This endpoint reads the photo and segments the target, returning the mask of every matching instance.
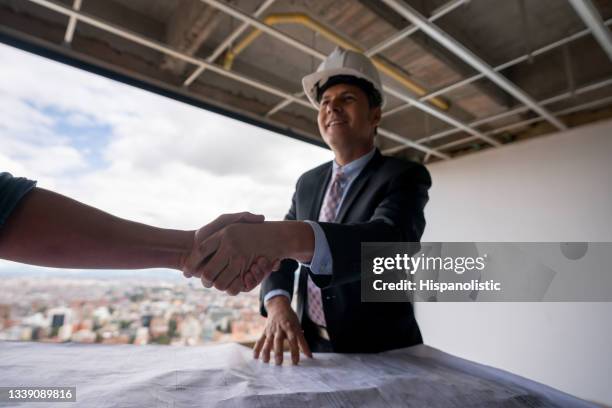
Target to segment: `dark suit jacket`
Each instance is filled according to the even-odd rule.
[[[332,275],[315,275],[304,265],[300,269],[297,295],[298,315],[305,330],[313,330],[305,311],[307,273],[322,290],[322,301],[333,352],[379,352],[423,343],[410,303],[361,303],[360,254],[361,242],[419,242],[425,226],[424,207],[428,200],[428,190],[431,185],[431,179],[425,167],[416,163],[382,156],[378,150],[350,187],[335,223],[319,222],[329,243],[333,264]],[[286,216],[286,220],[317,220],[327,186],[331,178],[332,166],[331,161],[302,174],[297,183],[290,210]],[[295,271],[299,264],[292,260],[284,260],[279,271],[271,274],[261,285],[261,313],[266,316],[263,299],[268,292],[275,289],[285,289],[289,294],[293,293]],[[312,333],[305,333],[308,340]]]

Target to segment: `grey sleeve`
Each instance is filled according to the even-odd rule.
[[[11,213],[22,198],[36,185],[35,181],[30,180],[23,178],[15,178],[10,173],[2,172],[0,174],[0,228],[4,225]]]

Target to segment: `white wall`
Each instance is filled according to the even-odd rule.
[[[432,176],[433,184],[426,212],[427,226],[422,240],[431,242],[460,241],[564,242],[591,241],[612,242],[612,121],[606,121],[539,138],[428,166]],[[612,406],[612,303],[516,303],[417,303],[416,312],[425,343],[452,354],[509,371],[549,385],[582,398]]]

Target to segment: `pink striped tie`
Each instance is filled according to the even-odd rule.
[[[335,221],[337,212],[342,196],[343,192],[344,176],[340,169],[338,169],[331,186],[324,200],[319,217],[319,221],[327,222],[331,222]],[[307,283],[307,310],[309,318],[315,323],[326,328],[326,322],[323,309],[321,291],[312,280],[309,275]]]

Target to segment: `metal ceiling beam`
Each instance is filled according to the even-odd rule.
[[[64,38],[64,43],[67,44],[71,44],[76,27],[77,19],[71,16],[68,23]],[[77,11],[79,11],[81,7],[82,1],[83,0],[74,0],[73,5],[73,9]]]
[[[411,26],[395,34],[371,48],[365,51],[364,54],[369,57],[381,52],[401,40],[408,37],[418,30],[416,26]],[[429,18],[432,22],[447,14],[462,5],[470,1],[471,0],[453,0],[448,3],[435,10]],[[292,102],[288,100],[283,100],[266,113],[266,116],[270,116],[289,105]],[[302,90],[301,92],[295,93],[294,96],[302,98],[305,94]],[[409,103],[403,106],[411,106]]]
[[[311,55],[322,60],[326,58],[326,55],[315,49],[287,35],[272,27],[268,26],[239,10],[217,0],[200,0],[227,13],[236,18],[248,23],[273,36],[274,37]],[[413,104],[418,108],[446,122],[480,138],[485,141],[495,146],[501,145],[500,143],[493,139],[438,110],[424,104],[414,98],[403,93],[390,88],[387,86],[383,86],[383,90],[400,99]],[[296,97],[292,95],[292,98],[296,99]],[[422,147],[431,150],[424,146]]]
[[[222,41],[206,60],[208,63],[212,63],[225,51],[229,48],[233,41],[237,39],[250,25],[244,21],[237,29]],[[202,74],[205,70],[205,66],[201,65],[184,81],[183,85],[187,87],[196,80],[198,76]],[[254,13],[254,17],[258,17],[266,11],[276,0],[267,0],[260,5]]]
[[[101,20],[48,0],[27,0],[31,2],[65,15],[113,34],[125,39],[165,54],[195,65],[202,65],[214,72],[227,77],[282,98],[292,99],[296,103],[314,110],[315,109],[310,103],[289,94],[272,86],[253,79],[227,70],[203,60],[173,49],[165,45]],[[404,139],[406,145],[441,158],[447,160],[451,157],[435,150]]]
[[[195,55],[205,41],[212,33],[221,20],[218,18],[219,10],[207,6],[196,0],[182,0],[177,6],[166,25],[165,41],[168,45],[177,50],[185,53],[189,55]],[[165,55],[160,65],[162,69],[170,71],[175,75],[180,76],[184,73],[186,66],[185,62]]]
[[[608,86],[612,86],[612,77],[604,80],[578,88],[573,91],[568,91],[558,95],[537,102],[543,106],[568,99],[572,97],[590,92]],[[468,124],[471,126],[478,126],[527,111],[530,108],[522,106],[511,110],[473,121]],[[426,141],[433,141],[459,132],[460,130],[452,128],[421,138],[415,142],[422,143]],[[397,146],[384,151],[383,154],[395,154],[407,148],[404,146]],[[477,139],[473,136],[461,140],[472,140]],[[493,132],[497,133],[498,128],[486,133],[488,134]],[[447,145],[442,145],[437,148],[439,149]],[[539,117],[540,121],[543,118]]]
[[[365,54],[369,57],[379,53],[407,37],[418,31],[420,29],[414,25],[412,25],[400,31],[366,51]],[[433,22],[464,4],[469,3],[470,0],[453,0],[448,3],[443,5],[432,12],[428,20]]]
[[[419,101],[416,99],[386,86],[382,86],[384,91],[402,100],[409,102],[419,109],[457,128],[473,135],[494,146],[501,146],[501,143],[487,136],[483,133],[469,126],[464,123],[449,116],[431,106]]]
[[[267,25],[235,8],[217,0],[199,0],[253,26],[281,41],[302,51],[321,60],[325,59],[327,55],[272,27]],[[491,144],[496,145],[500,144],[495,140],[487,137],[475,130],[468,127],[464,124],[453,118],[437,110],[417,101],[412,97],[405,95],[386,86],[382,86],[384,91],[393,94],[397,97],[408,102],[412,103],[419,108],[438,117],[451,125],[460,127],[467,132],[481,138]],[[425,146],[417,144],[406,138],[401,138],[402,140],[392,139],[411,147],[416,148],[424,152],[433,154],[444,159],[450,159],[450,157]],[[379,134],[384,135],[393,133],[379,127]],[[298,100],[303,100],[293,95],[288,94],[293,101]]]
[[[347,39],[326,25],[314,19],[306,13],[273,13],[268,15],[261,21],[269,26],[274,26],[282,24],[293,24],[302,26],[325,38],[331,42],[345,49],[360,52],[364,51],[349,39]],[[393,79],[411,92],[420,96],[427,94],[427,91],[421,86],[413,81],[403,72],[378,57],[373,57],[372,62],[381,74]],[[226,53],[223,65],[225,69],[230,69],[236,56],[245,51],[263,32],[258,29],[254,29],[249,34],[237,43],[233,45],[232,49]],[[440,99],[436,98],[429,102],[444,110],[448,110],[448,104]]]
[[[227,71],[220,67],[200,59],[175,50],[165,45],[101,20],[83,13],[79,11],[75,11],[63,5],[47,0],[27,0],[31,2],[65,15],[74,17],[81,22],[88,24],[138,44],[195,65],[202,65],[214,72],[237,81],[283,98],[294,98],[294,102],[307,107],[311,107],[310,103],[294,97],[287,93],[274,87],[245,76],[233,72]]]
[[[555,96],[542,100],[538,102],[540,105],[545,106],[582,94],[598,89],[612,85],[612,78],[604,80],[572,90],[571,90]],[[470,122],[470,126],[478,126],[498,120],[502,119],[506,117],[522,113],[528,110],[530,108],[523,106],[514,109]],[[420,143],[426,140],[434,140],[459,132],[455,129],[450,129],[446,131],[436,134],[416,140]]]
[[[577,13],[592,33],[595,38],[599,43],[612,62],[612,35],[609,29],[605,26],[601,16],[596,8],[590,0],[568,0]]]
[[[383,2],[419,28],[433,39],[445,47],[474,68],[482,73],[507,92],[539,114],[560,130],[564,130],[568,127],[545,109],[538,105],[536,101],[515,85],[503,76],[494,70],[485,62],[464,46],[442,30],[433,24],[411,7],[396,0],[382,0]]]
[[[416,150],[422,151],[428,155],[435,155],[440,157],[440,152],[434,149],[426,148],[430,151],[425,151],[423,148],[424,146],[411,140],[405,138],[395,133],[385,129],[379,127],[377,131],[380,135],[392,140],[393,140],[406,146],[407,148],[410,147]],[[447,159],[450,159],[450,156],[446,155]],[[477,138],[476,136],[473,137]]]
[[[324,59],[326,55],[319,51],[282,32],[239,10],[221,1],[215,0],[199,0],[220,10],[233,17],[249,24],[272,36],[273,37],[298,49],[305,53],[320,59]]]
[[[585,29],[551,43],[532,51],[528,54],[523,55],[501,64],[493,68],[496,71],[501,71],[524,61],[528,61],[530,56],[534,57],[569,43],[590,34],[590,30]],[[484,74],[480,73],[470,77],[456,82],[422,97],[418,100],[423,102],[433,97],[438,96],[472,83],[484,77]],[[403,104],[383,113],[383,117],[392,115],[411,106],[410,104]],[[604,24],[608,26],[612,25],[612,19],[607,19]]]
[[[592,108],[612,102],[612,96],[608,96],[599,99],[554,112],[554,114],[560,116]],[[499,128],[487,132],[487,134],[492,135],[496,134],[519,127],[545,120],[541,116],[518,122]],[[473,136],[465,138],[439,146],[437,147],[440,149],[446,149],[466,143],[477,139]]]

